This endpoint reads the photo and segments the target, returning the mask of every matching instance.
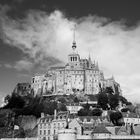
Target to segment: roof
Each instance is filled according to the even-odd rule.
[[[86,122],[89,122],[93,120],[97,120],[101,118],[97,116],[80,116],[78,117],[83,123],[86,119]]]
[[[129,134],[129,132],[127,130],[126,126],[120,126],[122,127],[118,130],[117,135],[118,135],[122,132],[127,133],[125,134]]]
[[[44,123],[47,122],[51,121],[55,118],[54,117],[53,115],[49,115],[47,116],[46,116],[42,118],[40,118],[40,122]]]
[[[125,112],[122,113],[123,117],[128,118],[139,118],[137,114],[135,113],[123,113]]]
[[[64,116],[66,120],[67,117],[68,119],[69,111],[61,111],[59,112],[58,112],[56,116],[57,118],[62,117],[63,118]]]
[[[117,136],[118,131],[120,130],[121,126],[117,126],[116,128],[115,126],[115,133]]]
[[[67,103],[66,106],[82,106],[78,103]]]
[[[104,125],[98,125],[96,126],[95,126],[92,132],[92,134],[101,133],[111,134],[112,133],[108,131]]]
[[[94,127],[93,124],[94,123],[84,123],[83,128],[83,130],[88,131],[92,131]]]
[[[62,66],[54,66],[49,68],[52,70],[55,69],[64,69],[66,67]]]

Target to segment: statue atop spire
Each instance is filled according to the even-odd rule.
[[[74,52],[76,48],[76,46],[75,35],[76,25],[75,23],[73,31],[73,41],[72,48]]]

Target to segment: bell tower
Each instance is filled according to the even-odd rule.
[[[78,68],[79,66],[80,61],[80,57],[78,53],[76,52],[77,44],[76,46],[75,35],[76,26],[75,24],[73,31],[73,38],[72,49],[72,53],[68,55],[68,62],[71,68]]]

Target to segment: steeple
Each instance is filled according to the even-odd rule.
[[[72,48],[74,52],[76,48],[76,46],[75,35],[76,25],[75,23],[73,31],[73,39]]]
[[[88,59],[90,63],[91,61],[91,57],[89,52],[89,58]]]

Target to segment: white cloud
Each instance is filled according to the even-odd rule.
[[[19,60],[19,62],[18,60],[14,66],[14,68],[18,70],[18,71],[27,70],[27,71],[32,69],[33,68],[33,64],[30,62],[26,60]]]
[[[92,58],[98,60],[101,67],[105,71],[105,75],[115,75],[116,79],[122,86],[125,96],[130,98],[134,101],[138,100],[140,89],[139,87],[140,83],[140,54],[139,56],[140,48],[140,25],[133,27],[127,27],[124,22],[121,21],[113,22],[105,18],[101,18],[93,15],[85,17],[78,19],[69,19],[63,15],[61,11],[55,11],[49,15],[44,12],[38,11],[29,11],[25,19],[20,19],[16,20],[9,18],[4,14],[1,17],[1,26],[3,33],[3,41],[16,47],[20,49],[25,53],[29,55],[34,61],[34,63],[41,63],[41,61],[44,66],[44,59],[51,56],[55,58],[67,62],[67,55],[71,52],[72,34],[72,29],[74,24],[77,23],[76,37],[78,53],[79,52],[83,58],[84,57],[88,56],[89,51],[92,57]],[[32,68],[30,62],[25,62],[21,60],[16,64],[16,68],[20,70],[24,68],[23,65],[26,65],[28,69]]]

